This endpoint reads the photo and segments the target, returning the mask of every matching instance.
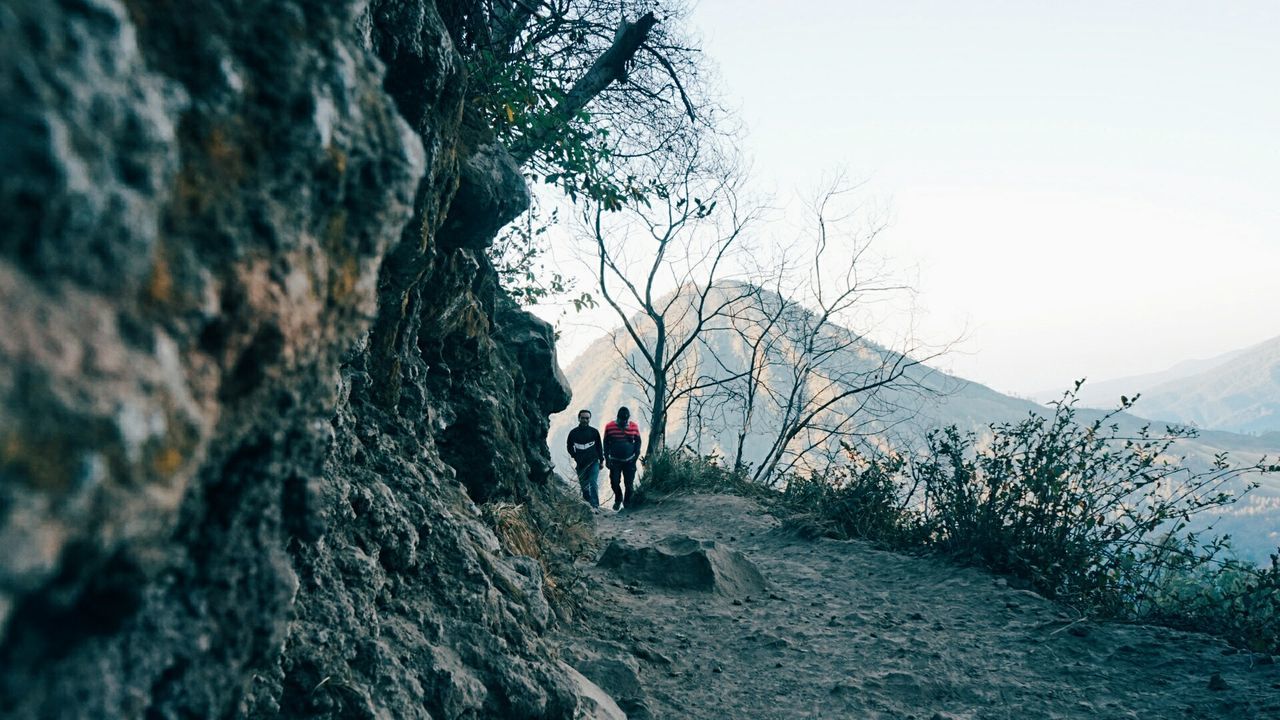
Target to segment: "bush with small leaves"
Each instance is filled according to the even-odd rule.
[[[845,463],[827,468],[824,472],[788,477],[780,500],[790,513],[802,516],[819,525],[827,536],[842,539],[871,540],[890,547],[903,549],[921,545],[924,541],[918,512],[911,507],[911,489],[902,483],[908,468],[908,459],[898,454],[871,456],[860,452],[848,444],[843,444]]]
[[[1253,651],[1280,654],[1280,554],[1271,554],[1269,566],[1259,568],[1228,557],[1219,559],[1226,547],[1219,541],[1211,542],[1208,547],[1197,547],[1194,538],[1180,541],[1172,539],[1158,551],[1159,557],[1145,562],[1151,572],[1148,582],[1135,588],[1136,593],[1129,599],[1132,617],[1150,622],[1210,633],[1231,639],[1235,644]]]
[[[736,470],[721,464],[719,456],[713,455],[701,455],[684,448],[668,448],[654,453],[647,458],[639,502],[654,495],[695,492],[724,492],[747,496],[761,496],[769,492],[750,482],[748,475],[741,469]]]
[[[1194,517],[1223,509],[1257,484],[1242,479],[1267,470],[1264,464],[1231,467],[1222,455],[1206,470],[1193,471],[1173,452],[1178,441],[1195,436],[1193,429],[1172,427],[1159,434],[1146,425],[1133,434],[1123,434],[1116,417],[1134,403],[1125,397],[1120,408],[1084,425],[1076,422],[1074,393],[1067,393],[1048,416],[1033,414],[1021,422],[993,426],[991,440],[980,448],[975,437],[950,428],[929,435],[926,455],[912,469],[923,491],[923,523],[933,548],[974,560],[994,570],[1028,579],[1042,592],[1063,601],[1116,614],[1133,605],[1133,594],[1143,592],[1154,563],[1168,563],[1170,554],[1162,550],[1161,538],[1184,536]],[[1202,549],[1216,553],[1221,549],[1207,544]]]
[[[1220,454],[1208,468],[1193,469],[1175,452],[1179,442],[1197,436],[1192,428],[1168,427],[1158,434],[1147,425],[1132,433],[1122,432],[1118,416],[1132,407],[1136,399],[1122,398],[1120,407],[1089,423],[1078,423],[1075,407],[1076,384],[1046,416],[1033,414],[1021,422],[991,425],[991,437],[983,442],[952,427],[929,434],[925,453],[911,461],[899,484],[919,490],[919,515],[901,518],[931,549],[1029,581],[1039,592],[1091,614],[1128,620],[1150,622],[1215,633],[1243,647],[1280,653],[1280,571],[1256,568],[1232,558],[1226,538],[1205,539],[1190,530],[1197,516],[1213,516],[1259,485],[1250,478],[1278,469],[1265,461],[1233,466]]]

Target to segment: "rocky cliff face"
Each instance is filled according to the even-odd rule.
[[[526,206],[527,192],[513,163],[466,114],[464,70],[433,0],[328,1],[6,0],[0,3],[0,215],[8,225],[0,237],[0,668],[0,716],[167,717],[294,716],[393,717],[563,717],[574,713],[575,692],[538,637],[551,619],[537,564],[505,555],[475,505],[495,497],[539,504],[556,495],[545,445],[547,414],[568,404],[549,328],[505,300],[482,250],[495,231]]]

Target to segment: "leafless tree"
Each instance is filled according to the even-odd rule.
[[[630,376],[645,393],[648,416],[647,455],[665,447],[668,420],[673,407],[724,379],[709,378],[699,371],[699,339],[709,333],[727,330],[734,305],[751,293],[749,285],[737,284],[738,291],[725,292],[723,281],[733,278],[734,257],[742,248],[744,232],[760,214],[760,206],[741,202],[742,175],[707,146],[696,141],[686,146],[686,154],[659,173],[668,179],[663,190],[650,203],[632,203],[617,211],[600,202],[589,203],[583,212],[583,224],[594,255],[597,287],[605,303],[615,311],[623,326],[614,336],[615,346]]]
[[[748,293],[737,292],[731,311],[726,312],[735,345],[744,352],[726,353],[709,348],[701,354],[711,362],[697,386],[706,389],[696,406],[716,408],[734,437],[732,447],[725,448],[736,467],[745,469],[751,461],[754,481],[772,485],[793,471],[813,467],[855,438],[884,434],[911,417],[912,409],[898,404],[902,398],[930,391],[922,381],[930,371],[922,364],[942,352],[910,342],[894,349],[880,347],[856,329],[855,309],[887,297],[911,292],[911,288],[879,272],[869,255],[882,223],[851,231],[850,224],[858,220],[858,212],[842,213],[838,208],[854,189],[840,176],[810,205],[812,233],[787,249],[773,266],[760,268]],[[763,439],[754,453],[748,458],[748,438],[753,434]]]

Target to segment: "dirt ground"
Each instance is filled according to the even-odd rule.
[[[1280,665],[1268,656],[1237,652],[1215,638],[1158,628],[1081,620],[1041,597],[978,570],[876,550],[865,543],[805,539],[784,528],[752,501],[730,495],[668,497],[622,513],[603,511],[596,518],[602,548],[615,538],[634,546],[653,545],[671,535],[686,535],[738,551],[764,575],[766,590],[754,596],[665,587],[666,582],[642,582],[584,561],[584,612],[560,637],[566,661],[611,694],[631,718],[841,718],[950,720],[1098,718],[1280,720]]]

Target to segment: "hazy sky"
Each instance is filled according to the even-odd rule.
[[[890,208],[891,225],[879,249],[911,273],[919,292],[918,332],[937,343],[964,333],[966,340],[940,364],[945,368],[1009,393],[1064,387],[1080,376],[1102,379],[1159,370],[1187,358],[1211,356],[1280,334],[1280,2],[982,2],[702,0],[691,18],[728,103],[741,112],[758,181],[784,199],[834,170],[845,167]],[[565,323],[565,361],[599,332]],[[596,327],[607,319],[591,315],[580,320]]]

